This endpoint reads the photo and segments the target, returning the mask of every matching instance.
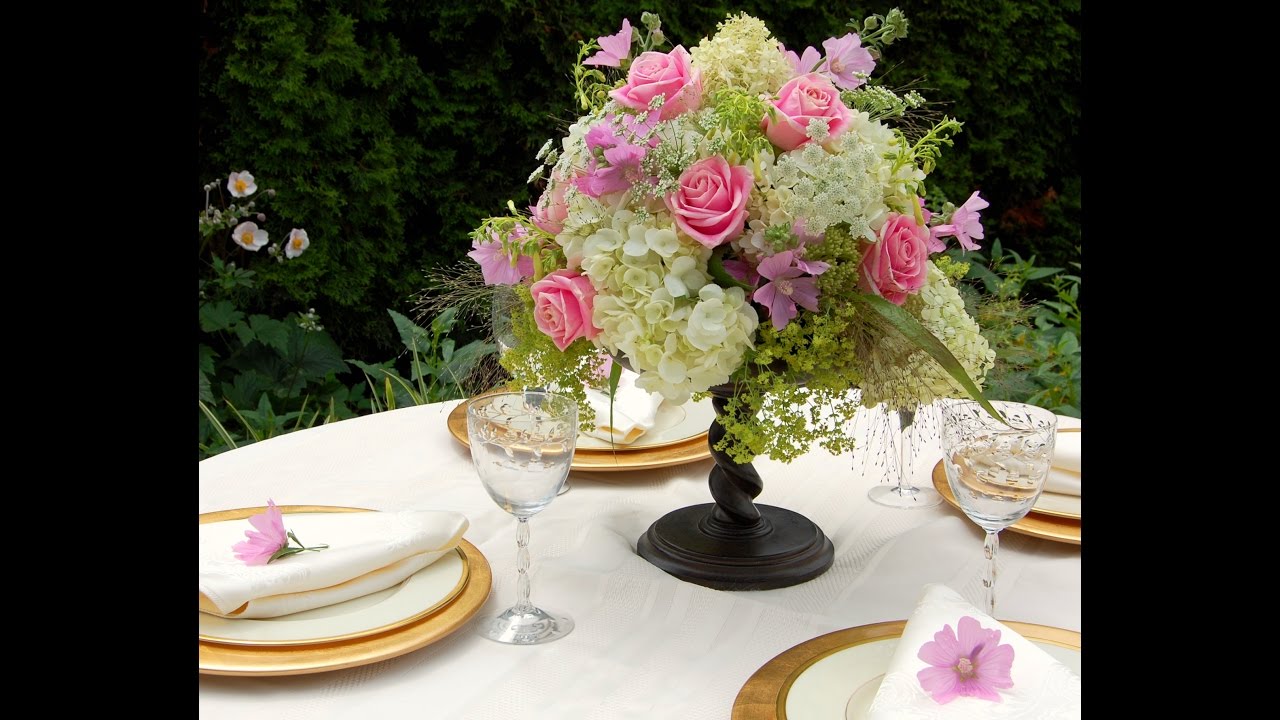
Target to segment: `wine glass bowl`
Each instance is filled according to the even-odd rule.
[[[576,403],[570,397],[542,391],[518,391],[485,395],[470,401],[467,412],[469,444],[474,466],[486,491],[494,502],[517,519],[517,603],[496,616],[481,620],[476,627],[476,633],[497,642],[526,645],[547,642],[567,635],[574,627],[573,620],[566,615],[541,609],[530,603],[528,519],[544,509],[554,500],[568,477],[578,435]]]
[[[1056,435],[1057,418],[1052,412],[1032,405],[1008,402],[991,403],[1004,419],[993,417],[975,401],[948,401],[942,407],[943,422],[940,440],[943,452],[943,463],[950,488],[963,512],[986,533],[985,549],[987,568],[984,581],[987,597],[987,613],[994,616],[996,568],[998,533],[1030,512],[1041,494],[1050,471]]]

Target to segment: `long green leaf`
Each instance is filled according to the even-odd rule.
[[[199,408],[209,421],[215,430],[229,448],[236,449],[237,445],[229,433],[211,410],[203,401],[199,401]]]
[[[879,296],[862,294],[854,294],[855,298],[869,308],[875,311],[908,340],[928,353],[959,383],[961,387],[993,417],[1004,422],[1003,416],[986,399],[955,356],[951,353],[947,347],[905,310]]]
[[[245,428],[247,432],[252,438],[254,442],[261,441],[262,438],[259,432],[247,421],[243,415],[228,398],[224,397],[224,402],[237,417]]]

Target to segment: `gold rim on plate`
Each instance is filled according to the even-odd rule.
[[[432,604],[410,615],[381,626],[333,636],[288,640],[249,640],[202,634],[197,635],[201,641],[230,645],[260,646],[283,645],[300,645],[342,641],[384,632],[403,626],[427,616],[453,601],[465,588],[470,572],[470,566],[464,553],[458,548],[453,549],[462,562],[462,572],[454,587],[444,596]],[[242,519],[266,511],[266,507],[209,513],[200,517],[200,524]],[[362,508],[302,506],[279,506],[283,515],[306,513],[333,513],[376,512]]]
[[[458,547],[467,565],[467,580],[460,594],[434,613],[378,634],[331,642],[297,645],[245,646],[199,641],[199,670],[201,674],[232,676],[281,676],[316,673],[354,667],[397,657],[422,648],[451,634],[472,618],[486,602],[492,585],[491,569],[487,560],[477,547],[462,539]],[[261,507],[240,509],[201,514],[201,523],[246,518],[267,508]],[[361,512],[369,509],[326,506],[279,506],[284,513],[319,512]]]
[[[1068,544],[1081,545],[1081,520],[1041,514],[1033,510],[1021,519],[1008,527],[1010,531],[1030,536]],[[943,461],[939,460],[932,472],[933,485],[947,503],[963,513],[949,485]]]
[[[571,470],[603,472],[616,472],[671,467],[710,458],[711,454],[707,439],[708,432],[704,431],[689,438],[673,443],[650,447],[613,450],[577,448],[571,466]],[[456,405],[447,418],[448,428],[452,436],[465,447],[469,447],[466,420],[466,410],[469,400],[464,400]]]
[[[907,620],[901,620],[859,626],[829,633],[797,645],[776,656],[751,675],[735,699],[730,720],[786,720],[785,707],[788,693],[796,680],[806,670],[819,661],[833,654],[854,646],[901,636]],[[1072,649],[1080,650],[1080,634],[1071,630],[1035,624],[1010,621],[1000,621],[1005,625],[1028,639]]]

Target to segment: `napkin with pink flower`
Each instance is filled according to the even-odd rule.
[[[867,715],[870,720],[957,720],[984,718],[1078,718],[1081,712],[1080,676],[1026,638],[982,612],[943,584],[926,585],[925,592],[908,622]]]
[[[264,512],[247,519],[199,525],[199,607],[200,611],[231,618],[261,618],[281,616],[341,602],[392,587],[439,559],[458,545],[470,523],[463,514],[445,511],[422,511],[283,514],[271,500]]]

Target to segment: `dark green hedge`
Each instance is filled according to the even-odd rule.
[[[946,0],[845,4],[807,0],[727,3],[506,0],[491,2],[283,0],[209,1],[202,16],[199,102],[200,184],[247,167],[263,186],[278,189],[271,226],[279,233],[296,226],[308,229],[313,245],[303,257],[282,265],[263,263],[263,310],[274,315],[313,305],[348,357],[378,358],[392,355],[398,345],[385,308],[405,309],[427,266],[458,260],[469,247],[466,234],[482,217],[500,212],[508,199],[524,204],[532,198],[525,182],[537,148],[573,117],[570,67],[580,40],[615,31],[624,15],[638,24],[642,9],[660,13],[668,36],[691,47],[732,9],[755,13],[791,48],[844,33],[847,20],[901,6],[911,22],[911,36],[893,46],[883,65],[894,85],[922,78],[928,98],[954,103],[946,109],[967,124],[934,176],[940,190],[954,200],[979,187],[991,202],[988,238],[1001,237],[1005,247],[1039,255],[1039,264],[1060,264],[1077,256],[1080,182],[1077,160],[1080,107],[1079,2]]]

